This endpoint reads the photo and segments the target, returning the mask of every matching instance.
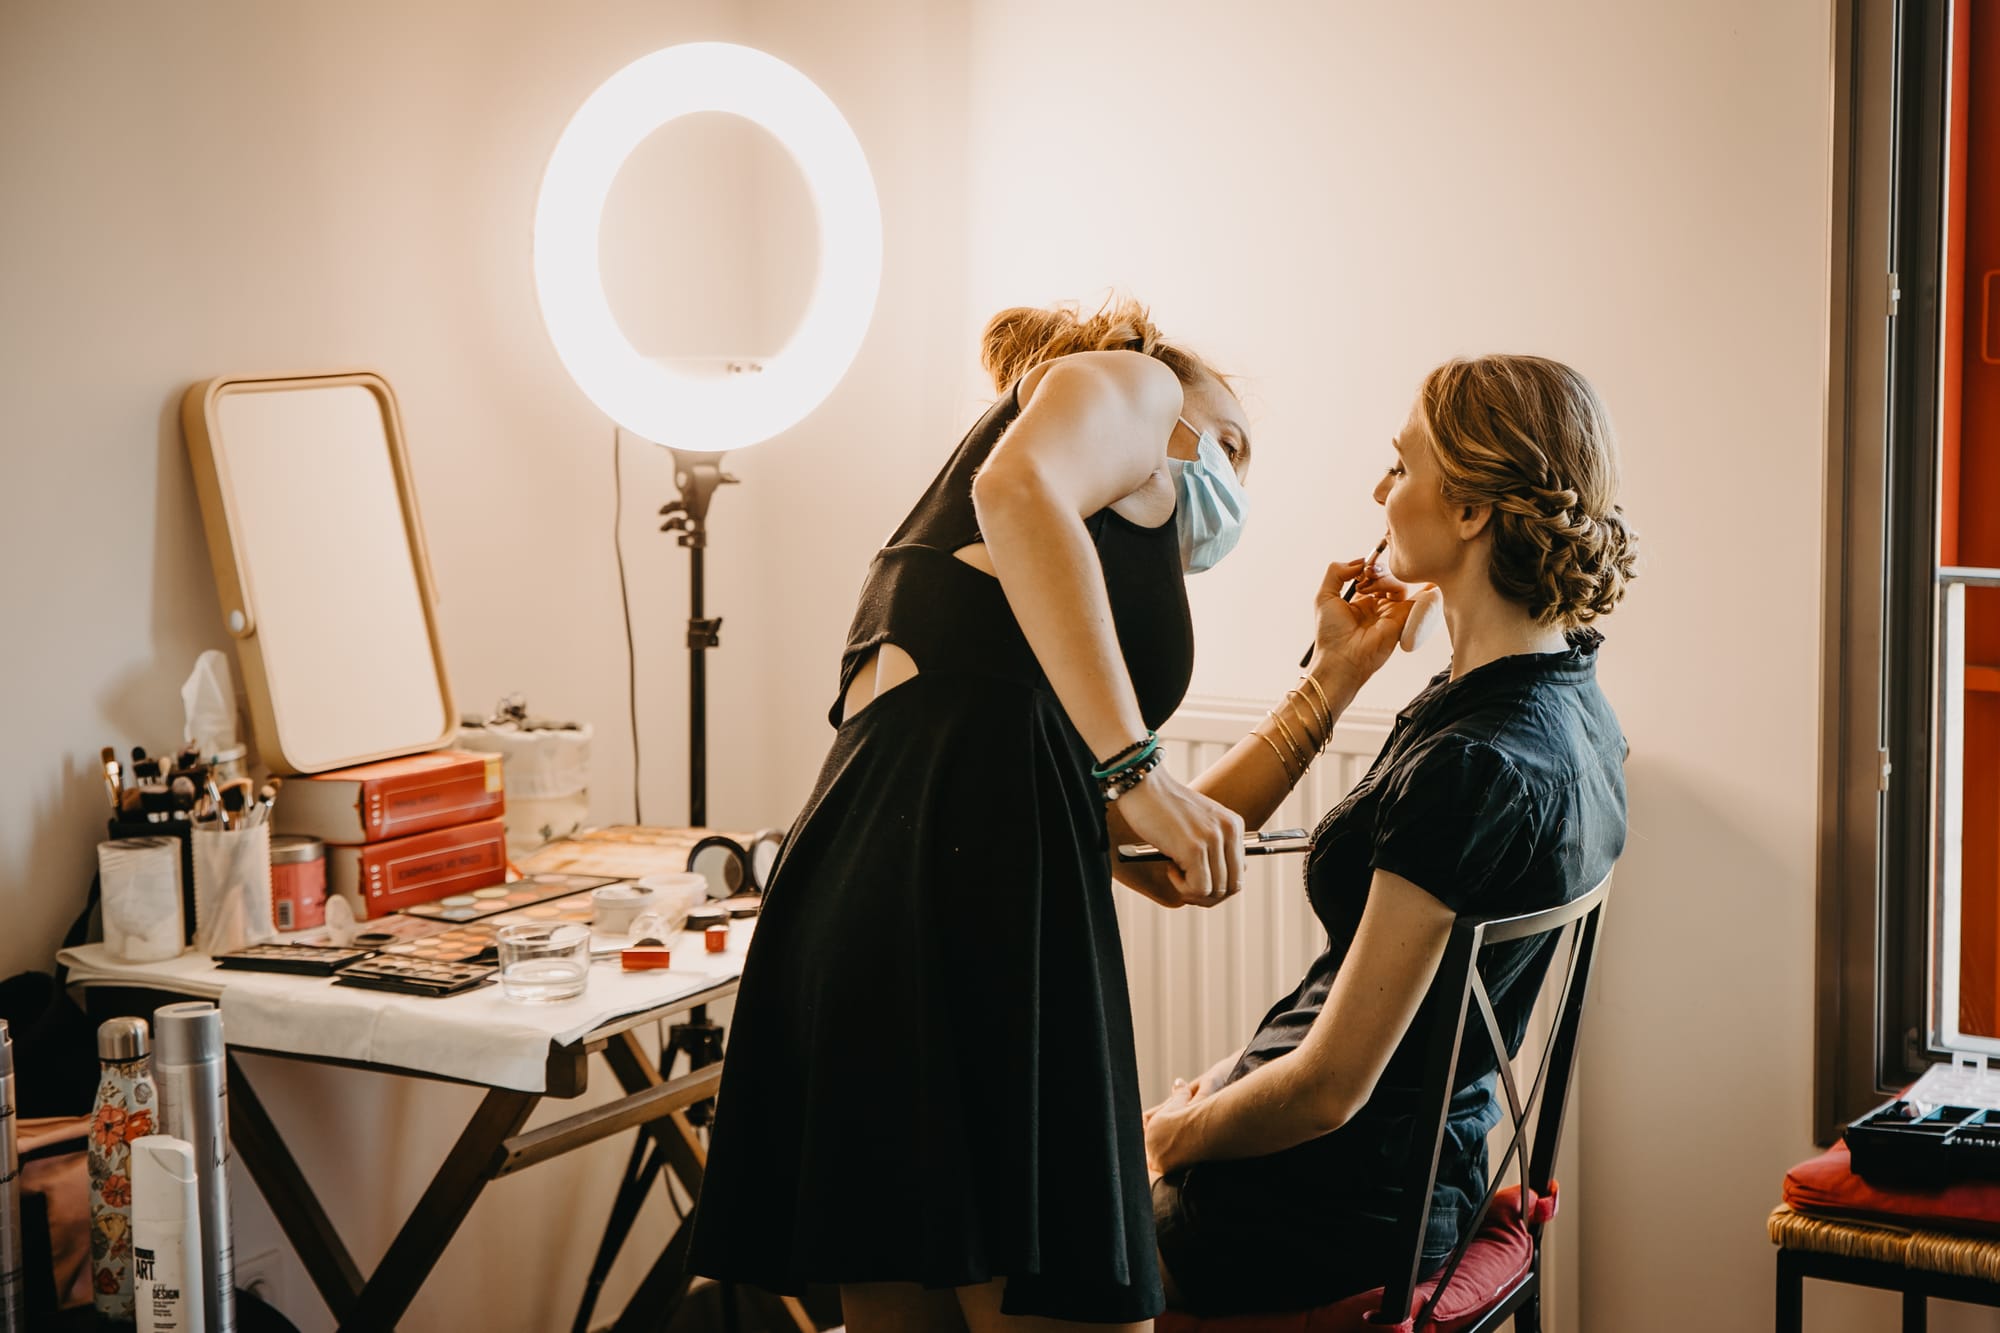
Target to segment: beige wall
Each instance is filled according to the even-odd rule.
[[[1610,630],[1603,677],[1631,736],[1632,825],[1582,1077],[1584,1166],[1561,1223],[1582,1230],[1583,1328],[1753,1330],[1769,1325],[1771,1258],[1761,1225],[1785,1166],[1809,1152],[1811,933],[1830,76],[1827,0],[1424,7],[1270,2],[1231,13],[1192,3],[593,4],[370,3],[318,9],[214,1],[177,7],[0,4],[0,388],[4,388],[4,670],[15,764],[0,781],[0,972],[39,964],[76,905],[101,807],[91,765],[97,746],[171,739],[187,664],[222,638],[172,407],[186,382],[218,372],[368,363],[399,385],[441,586],[447,658],[466,706],[521,688],[538,709],[598,725],[594,809],[607,820],[630,812],[622,634],[609,543],[609,428],[563,376],[538,327],[527,269],[527,221],[543,158],[570,109],[603,73],[660,44],[704,36],[748,39],[806,68],[854,121],[881,185],[888,254],[877,324],[835,398],[793,433],[732,461],[747,484],[720,497],[710,598],[728,622],[715,713],[717,822],[779,822],[799,805],[823,751],[836,652],[865,562],[981,401],[971,340],[998,305],[1134,290],[1163,322],[1244,375],[1258,441],[1253,528],[1238,554],[1193,585],[1202,645],[1196,691],[1255,700],[1287,684],[1322,563],[1365,548],[1378,529],[1366,494],[1420,372],[1447,354],[1513,348],[1570,358],[1598,382],[1624,432],[1628,507],[1645,540],[1646,574]],[[600,1216],[616,1150],[505,1183],[448,1255],[412,1326],[549,1327],[574,1297],[576,1219]],[[298,1073],[273,1086],[280,1123],[311,1125],[307,1169],[387,1161],[394,1178],[335,1193],[334,1217],[372,1258],[465,1107],[461,1094]],[[648,817],[679,816],[684,562],[649,517],[670,486],[662,457],[629,444],[625,530],[639,652]],[[1860,1330],[1893,1317],[1886,1299],[1814,1288],[1809,1326]],[[1388,671],[1363,702],[1394,707],[1443,661],[1441,645]],[[683,239],[741,259],[727,233]],[[319,1314],[295,1272],[293,1308]],[[1963,1311],[1938,1327],[1994,1327]]]
[[[747,482],[716,501],[708,597],[727,625],[713,683],[711,818],[730,827],[782,823],[801,798],[811,765],[772,777],[775,727],[821,734],[833,627],[787,625],[803,606],[761,589],[785,583],[789,556],[818,544],[858,572],[865,471],[834,472],[804,532],[770,518],[774,477],[844,433],[935,439],[940,425],[915,426],[933,347],[924,313],[941,267],[958,282],[957,69],[964,57],[949,20],[892,3],[871,10],[908,39],[885,45],[833,14],[710,0],[557,6],[512,0],[369,0],[329,7],[216,0],[167,7],[0,2],[0,434],[0,670],[12,763],[0,781],[0,975],[42,966],[81,903],[104,813],[96,750],[178,742],[178,688],[198,651],[224,642],[176,412],[184,386],[205,376],[367,365],[398,387],[442,599],[443,644],[461,705],[483,709],[505,691],[523,690],[537,711],[597,725],[593,810],[605,822],[631,817],[625,654],[612,552],[611,427],[566,378],[539,326],[529,266],[530,217],[544,162],[569,114],[596,83],[630,59],[678,40],[751,40],[805,68],[848,113],[880,177],[892,260],[876,331],[846,384],[813,420],[733,467]],[[749,351],[797,285],[766,262],[759,241],[787,234],[741,205],[797,191],[758,154],[742,170],[727,139],[662,139],[620,184],[605,243],[625,273],[635,336],[665,352]],[[620,1140],[494,1185],[414,1306],[407,1327],[541,1331],[567,1325],[624,1157]],[[477,1099],[462,1089],[260,1063],[251,1072],[364,1268],[377,1259]],[[685,555],[658,531],[654,511],[673,491],[665,452],[627,440],[624,529],[638,656],[647,818],[685,818]],[[254,1188],[238,1178],[239,1259],[282,1245]],[[283,1307],[307,1330],[330,1326],[301,1269],[285,1263]],[[621,1303],[652,1253],[641,1243],[613,1277],[609,1296]],[[656,1196],[641,1230],[656,1251],[672,1219]],[[794,677],[810,680],[811,706],[790,708]],[[676,170],[706,170],[692,191]]]
[[[1631,739],[1632,824],[1582,1069],[1582,1174],[1565,1219],[1581,1228],[1582,1329],[1755,1329],[1769,1326],[1771,1260],[1762,1225],[1785,1167],[1808,1152],[1817,599],[1774,593],[1819,557],[1830,10],[1825,3],[1626,5],[1540,2],[1505,6],[1256,6],[1217,26],[1192,6],[1134,8],[992,5],[975,39],[973,294],[976,308],[1123,283],[1154,302],[1161,320],[1253,378],[1255,524],[1238,555],[1194,584],[1201,635],[1197,690],[1264,697],[1284,688],[1303,637],[1316,566],[1367,550],[1380,526],[1367,496],[1422,371],[1450,354],[1524,349],[1572,360],[1598,384],[1622,429],[1629,511],[1643,536],[1646,574],[1608,632],[1602,677]],[[1077,102],[1007,97],[1035,85],[1084,90],[1133,109],[1092,136],[1108,167],[1051,151]],[[1363,701],[1393,708],[1445,659],[1443,641],[1381,679]],[[1043,162],[1052,168],[1062,205],[1005,187]],[[1832,1302],[1816,1292],[1812,1327],[1829,1327]],[[1063,40],[1043,49],[1059,14]]]

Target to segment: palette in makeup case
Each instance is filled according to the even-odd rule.
[[[496,948],[494,926],[483,921],[449,927],[424,937],[404,940],[381,946],[381,955],[432,962],[466,963],[484,960],[493,961]]]
[[[434,933],[378,946],[382,955],[436,962],[494,961],[496,952],[495,933],[500,926],[519,922],[592,924],[594,909],[589,893],[579,893],[469,922],[449,924]]]
[[[406,915],[454,923],[478,921],[506,912],[516,911],[570,895],[582,893],[618,881],[607,877],[553,873],[533,875],[501,885],[483,888],[449,896],[432,903],[405,906],[398,909]]]
[[[377,957],[349,966],[335,976],[334,984],[428,997],[450,996],[488,984],[499,971],[496,966],[397,958]]]
[[[214,956],[217,967],[234,969],[278,972],[314,976],[331,976],[351,965],[373,956],[374,950],[367,948],[325,946],[278,942],[258,944]]]

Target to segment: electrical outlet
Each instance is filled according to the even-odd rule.
[[[281,1252],[271,1248],[247,1259],[238,1259],[234,1266],[233,1275],[236,1286],[252,1293],[266,1304],[281,1311],[284,1307],[284,1277],[285,1269]]]

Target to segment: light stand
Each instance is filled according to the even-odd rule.
[[[689,783],[690,827],[706,827],[706,700],[705,651],[718,647],[722,619],[705,615],[704,590],[708,507],[715,492],[722,484],[735,484],[738,479],[721,471],[722,454],[685,452],[674,448],[675,478],[681,497],[662,506],[659,513],[665,520],[660,530],[678,532],[677,543],[690,551],[690,606],[686,641],[689,652]]]

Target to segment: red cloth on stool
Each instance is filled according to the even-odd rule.
[[[1785,1175],[1783,1201],[1797,1211],[1924,1225],[1938,1230],[2000,1234],[2000,1181],[1965,1180],[1937,1187],[1887,1187],[1872,1185],[1852,1172],[1849,1151],[1843,1142],[1817,1157],[1797,1165]]]
[[[1525,1223],[1518,1187],[1499,1191],[1487,1216],[1450,1283],[1426,1332],[1453,1333],[1468,1327],[1527,1274],[1533,1259],[1533,1243],[1526,1224],[1544,1222],[1555,1214],[1559,1192],[1532,1200]],[[1168,1311],[1155,1322],[1156,1333],[1368,1333],[1377,1330],[1411,1330],[1411,1319],[1396,1325],[1370,1323],[1384,1299],[1384,1289],[1377,1288],[1310,1311],[1203,1318],[1180,1311]],[[1413,1310],[1421,1310],[1436,1287],[1435,1277],[1418,1286]]]

